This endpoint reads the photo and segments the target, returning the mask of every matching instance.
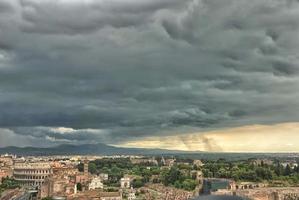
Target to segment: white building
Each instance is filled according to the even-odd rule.
[[[121,188],[130,188],[130,182],[131,182],[130,178],[126,177],[122,178],[121,178],[120,182],[121,184]]]
[[[89,190],[98,189],[103,189],[104,185],[103,186],[102,179],[99,177],[94,177],[89,184]]]
[[[109,177],[108,174],[104,173],[100,173],[102,174],[99,174],[99,177],[104,181],[108,180]]]
[[[131,189],[129,193],[128,194],[128,200],[135,200],[136,198],[136,194],[134,193],[136,193],[134,189],[131,187]]]

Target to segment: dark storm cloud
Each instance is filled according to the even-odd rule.
[[[0,125],[2,134],[20,135],[27,138],[26,144],[52,145],[58,143],[88,143],[93,142],[116,143],[152,135],[166,135],[260,123],[267,124],[299,120],[298,59],[299,42],[298,37],[299,21],[299,5],[297,1],[285,0],[256,0],[252,1],[240,0],[206,1],[202,0],[113,0],[87,1],[73,0],[44,1],[34,0],[0,0]]]
[[[1,14],[8,13],[13,11],[13,6],[8,2],[10,1],[1,1],[0,4],[0,12]]]
[[[116,0],[110,1],[93,1],[86,3],[75,1],[76,2],[66,1],[60,1],[52,2],[54,1],[39,2],[28,0],[21,0],[22,11],[21,12],[24,23],[22,27],[24,31],[29,32],[54,33],[59,34],[75,34],[86,33],[100,29],[106,26],[109,26],[117,28],[139,26],[147,23],[151,21],[152,14],[162,9],[174,9],[185,3],[177,0],[153,1],[146,0],[142,1],[120,1]],[[80,17],[77,15],[81,13]]]
[[[298,74],[299,70],[298,64],[297,63],[293,63],[286,60],[287,61],[283,60],[273,61],[273,66],[274,70],[277,70],[274,73],[285,75],[289,75],[289,76]]]
[[[21,127],[23,128],[15,128],[13,129],[14,133],[21,135],[27,136],[31,136],[35,138],[39,138],[51,140],[55,142],[63,141],[64,142],[68,141],[70,142],[74,141],[79,142],[87,142],[92,143],[92,141],[97,140],[102,140],[103,137],[105,137],[105,131],[101,130],[87,129],[83,129],[77,130],[69,128],[60,128],[38,127],[30,128],[26,127]]]

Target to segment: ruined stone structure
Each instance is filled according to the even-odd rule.
[[[247,199],[254,200],[299,200],[299,188],[295,187],[280,187],[276,188],[266,187],[251,187],[246,189],[242,188],[236,189],[222,189],[211,193],[211,194],[216,195],[230,195],[243,197]]]
[[[246,182],[243,182],[239,183],[234,183],[234,188],[231,189],[240,190],[247,189],[262,188],[267,186],[267,185],[262,183]]]
[[[78,193],[77,192],[77,188],[74,180],[73,180],[68,176],[51,176],[46,179],[41,187],[40,192],[40,198],[51,197],[55,197],[53,196],[59,197],[57,196],[62,197],[74,194]]]
[[[16,163],[14,164],[13,177],[18,181],[24,186],[36,187],[40,187],[44,182],[44,181],[47,177],[53,173],[52,169],[49,163],[39,162],[31,163],[27,162],[23,162],[21,163]]]
[[[69,197],[66,199],[71,200],[122,200],[122,193],[121,191],[117,192],[103,192],[96,190],[88,190]]]
[[[298,200],[299,198],[299,188],[294,188],[288,187],[290,188],[260,188],[252,189],[238,190],[233,194],[235,195],[251,199],[252,200]]]

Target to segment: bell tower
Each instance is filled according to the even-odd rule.
[[[84,175],[87,176],[88,176],[88,164],[89,162],[86,158],[84,161],[84,168],[83,166],[84,171]]]

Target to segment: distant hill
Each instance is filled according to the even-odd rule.
[[[199,152],[191,152],[171,150],[159,149],[130,148],[116,147],[100,143],[98,144],[94,144],[72,145],[61,145],[54,147],[43,148],[37,147],[16,147],[12,146],[0,148],[0,154],[8,153],[26,156],[33,155],[31,156],[52,155],[146,155],[169,154],[178,154],[195,153]]]
[[[19,156],[31,156],[64,155],[150,155],[178,155],[186,158],[199,159],[216,160],[221,159],[225,159],[229,161],[238,160],[245,160],[255,158],[299,158],[299,153],[238,153],[212,152],[190,151],[182,151],[174,150],[156,149],[130,148],[116,147],[100,143],[98,144],[70,145],[61,145],[54,147],[45,148],[31,147],[12,147],[14,146],[0,148],[0,154],[4,154],[7,153],[11,154],[15,154]]]

